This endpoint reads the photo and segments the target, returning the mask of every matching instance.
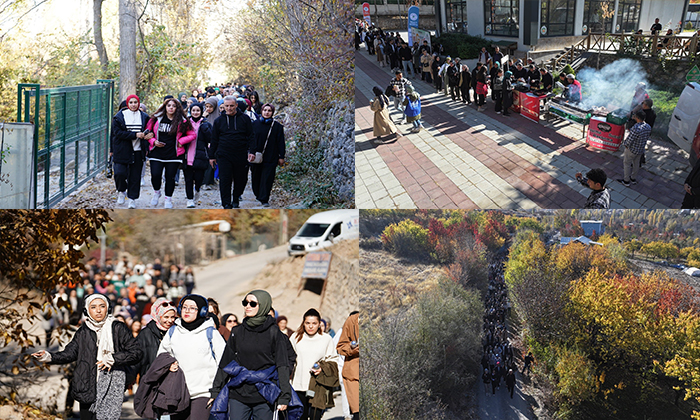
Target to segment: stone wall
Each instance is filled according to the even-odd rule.
[[[332,172],[334,189],[338,192],[340,200],[354,202],[355,172],[354,114],[355,110],[354,102],[339,102],[332,105],[326,113],[326,120],[328,124],[326,132],[326,139],[322,139],[322,144],[327,147],[325,151],[326,164]]]
[[[359,310],[359,240],[350,240],[345,244],[339,245],[344,249],[340,252],[335,252],[335,246],[328,249],[333,252],[330,271],[327,282],[323,301],[319,309],[322,314],[327,314],[331,317],[332,327],[336,331],[341,328],[346,319],[352,311]],[[348,245],[355,248],[350,249]]]

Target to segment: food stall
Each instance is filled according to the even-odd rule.
[[[591,117],[586,142],[595,148],[603,150],[614,151],[618,150],[624,137],[625,131],[625,124],[628,118],[623,110],[619,109],[610,112],[604,107],[593,107],[593,117]]]

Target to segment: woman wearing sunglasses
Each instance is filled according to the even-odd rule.
[[[224,338],[227,342],[230,336],[231,329],[239,324],[237,316],[235,314],[227,313],[222,316],[221,320],[221,324],[219,328],[219,331]]]
[[[159,298],[152,304],[150,313],[152,320],[142,329],[137,338],[139,348],[143,351],[144,356],[140,363],[138,371],[142,378],[150,367],[155,359],[161,342],[168,329],[173,325],[177,316],[176,311],[176,307],[165,298]]]
[[[181,317],[174,322],[174,326],[166,332],[158,350],[158,354],[166,352],[177,360],[171,365],[170,370],[174,372],[182,368],[190,397],[190,406],[188,411],[171,417],[171,420],[196,420],[209,418],[209,408],[208,401],[217,395],[211,393],[212,384],[217,373],[218,367],[226,346],[224,339],[217,333],[214,321],[208,317],[208,303],[207,299],[199,295],[190,294],[183,297],[178,308]]]
[[[271,420],[274,410],[286,411],[292,399],[292,389],[289,381],[290,371],[285,338],[277,326],[274,318],[268,315],[272,306],[272,300],[268,292],[261,290],[254,290],[245,296],[243,301],[245,317],[240,325],[233,327],[212,389],[220,392],[212,408],[211,414],[218,419],[241,420]],[[259,391],[256,384],[273,384],[280,389],[278,396],[263,389]],[[298,401],[293,410],[289,414],[289,418],[299,418],[301,408]],[[254,379],[248,375],[252,374],[258,377]]]

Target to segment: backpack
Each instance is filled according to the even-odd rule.
[[[216,360],[216,357],[215,352],[213,346],[213,335],[214,327],[211,326],[207,328],[206,333],[210,345],[210,349],[213,359]],[[172,325],[168,331],[169,338],[172,339],[172,336],[175,330],[176,325]]]

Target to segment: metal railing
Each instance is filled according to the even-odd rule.
[[[598,34],[588,35],[572,46],[562,55],[552,60],[551,64],[553,71],[558,71],[575,60],[580,54],[587,51],[613,53],[638,57],[662,57],[666,59],[681,60],[688,60],[694,58],[698,53],[700,42],[698,36],[688,37],[674,35],[622,34]]]
[[[34,124],[34,162],[33,175],[34,195],[33,200],[34,208],[50,208],[74,191],[104,168],[107,162],[109,153],[110,123],[114,107],[115,80],[97,80],[97,84],[81,86],[42,89],[39,84],[18,84],[18,122],[30,122]]]

